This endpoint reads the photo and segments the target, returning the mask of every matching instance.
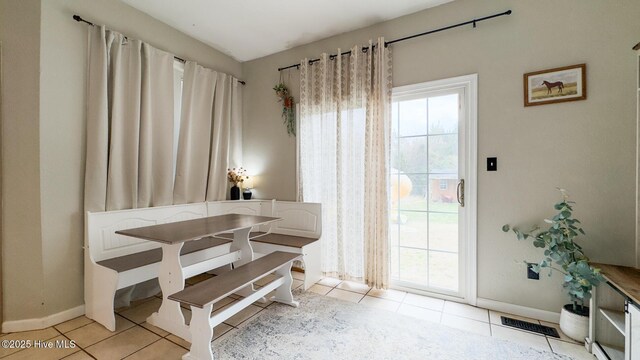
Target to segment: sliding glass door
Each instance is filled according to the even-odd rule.
[[[431,87],[424,83],[424,86],[412,86],[408,89],[395,89],[393,101],[393,121],[391,146],[390,267],[393,286],[413,289],[459,297],[464,297],[465,277],[465,228],[464,215],[465,135],[465,125],[468,114],[466,101],[468,93],[464,86],[456,85]]]

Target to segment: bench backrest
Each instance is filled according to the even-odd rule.
[[[313,238],[320,238],[322,230],[322,208],[320,203],[298,202],[279,201],[273,200],[271,205],[272,209],[271,216],[283,218],[282,220],[275,222],[271,225],[271,232],[280,234]]]
[[[89,248],[92,258],[95,262],[161,247],[159,243],[138,239],[116,234],[115,231],[120,230],[199,218],[207,216],[207,207],[205,203],[194,203],[196,204],[174,205],[148,208],[101,212],[87,212],[85,224],[85,247]]]
[[[207,208],[208,216],[214,216],[219,215],[237,213],[235,214],[254,215],[266,215],[262,213],[262,203],[267,201],[239,201],[213,201],[207,202]]]
[[[89,249],[91,257],[95,262],[161,247],[159,243],[115,234],[115,231],[172,222],[232,213],[280,217],[282,220],[269,225],[262,226],[254,230],[312,238],[320,238],[322,226],[321,204],[270,200],[257,201],[219,201],[179,205],[101,212],[87,212],[85,222],[85,247]]]

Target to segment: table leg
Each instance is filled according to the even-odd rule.
[[[245,229],[234,230],[234,238],[231,246],[233,250],[240,250],[240,259],[234,262],[233,263],[234,267],[238,267],[245,264],[250,262],[254,260],[253,251],[249,239],[251,228],[245,228]],[[236,294],[241,296],[246,297],[255,292],[253,284],[249,284],[244,288],[237,291]],[[259,301],[266,302],[266,298],[262,297]]]
[[[182,267],[180,261],[180,253],[183,243],[175,244],[163,244],[162,247],[163,254],[158,277],[163,297],[161,306],[158,311],[147,318],[148,323],[163,329],[188,341],[191,339],[189,330],[178,302],[167,299],[168,296],[184,289],[184,276]]]

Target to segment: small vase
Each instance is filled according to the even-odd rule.
[[[235,185],[231,187],[230,194],[230,199],[233,200],[239,200],[240,198],[240,188],[237,186]]]
[[[244,200],[250,200],[252,196],[252,193],[250,189],[244,189],[244,190],[242,194]]]

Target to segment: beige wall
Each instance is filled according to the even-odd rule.
[[[39,119],[40,113],[39,102],[40,24],[40,0],[16,1],[0,0],[0,40],[2,44],[3,87],[2,92],[2,155],[3,193],[2,206],[3,230],[2,259],[4,319],[19,316],[41,317],[46,313],[42,302],[43,276],[42,249],[40,240],[41,228],[40,199],[38,190],[40,186],[39,151]]]
[[[277,68],[296,63],[303,57],[316,58],[323,52],[335,53],[383,35],[389,40],[469,19],[512,9],[513,15],[481,23],[477,29],[462,28],[393,45],[394,85],[398,86],[474,73],[479,75],[478,220],[478,297],[557,312],[565,299],[557,275],[552,282],[544,276],[540,281],[528,281],[522,260],[538,260],[541,253],[526,242],[519,242],[499,230],[504,223],[529,224],[552,213],[552,205],[559,197],[554,187],[566,187],[577,202],[575,215],[582,220],[588,236],[582,242],[588,255],[597,261],[634,265],[635,119],[635,86],[636,68],[632,46],[640,40],[640,2],[633,0],[610,1],[590,0],[490,1],[458,0],[448,4],[249,62],[243,63],[243,73],[248,82],[245,95],[244,151],[246,168],[261,176],[255,188],[257,197],[291,200],[295,198],[295,139],[287,136],[280,117],[280,107],[271,88],[279,79]],[[587,62],[588,99],[584,101],[524,108],[522,97],[522,76],[525,72]],[[488,173],[484,169],[486,156],[499,157],[499,171]],[[294,97],[298,98],[298,71],[292,70],[290,83]]]
[[[55,0],[31,1],[2,0],[2,26],[12,31],[2,35],[9,42],[3,47],[5,80],[3,108],[10,111],[4,114],[3,171],[6,175],[3,190],[5,201],[3,212],[6,226],[3,233],[5,321],[41,317],[75,307],[83,304],[82,270],[84,158],[85,144],[85,89],[87,25],[73,21],[71,16],[76,13],[88,20],[111,28],[187,59],[195,60],[204,66],[242,77],[241,64],[217,51],[116,0]]]

